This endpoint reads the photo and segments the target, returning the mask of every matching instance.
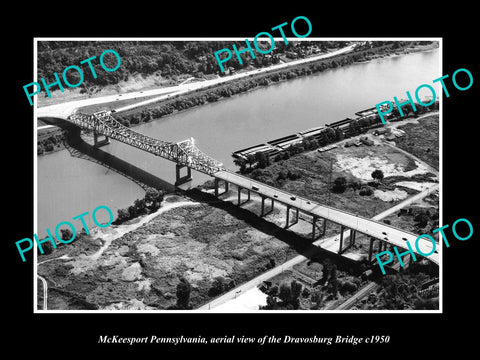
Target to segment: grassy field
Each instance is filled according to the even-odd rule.
[[[102,240],[107,234],[96,236],[84,236],[71,244],[63,246],[50,255],[39,257],[40,261],[67,255],[69,259],[47,262],[38,268],[39,274],[49,280],[49,309],[167,309],[176,304],[176,287],[182,277],[186,278],[191,285],[190,305],[196,308],[218,294],[218,281],[224,284],[221,289],[225,291],[258,275],[275,264],[281,263],[297,254],[296,246],[292,242],[296,236],[232,204],[219,202],[218,206],[205,202],[216,198],[206,196],[204,202],[169,210],[135,230],[128,232],[110,243],[99,259],[92,257],[106,241]],[[120,231],[132,223],[128,223],[104,229],[108,234]],[[170,196],[167,202],[186,201],[184,197]]]
[[[373,195],[365,196],[360,194],[362,187],[369,187],[380,192],[389,192],[399,187],[408,194],[413,194],[419,191],[398,186],[394,183],[403,180],[425,181],[429,179],[424,169],[418,166],[414,160],[394,148],[381,144],[371,147],[365,146],[345,148],[341,147],[322,153],[314,151],[296,155],[289,159],[276,162],[262,170],[254,170],[249,176],[285,190],[321,203],[369,217],[373,216],[394,205],[403,199],[394,199],[390,201],[383,201]],[[338,177],[344,177],[347,181],[347,186],[344,192],[329,191]],[[371,174],[376,168],[384,171],[385,177],[381,183],[374,183]],[[301,176],[295,180],[283,179],[281,173],[288,174],[289,172]],[[333,170],[330,175],[330,165]]]
[[[406,132],[406,136],[399,139],[395,140],[397,146],[402,149],[416,156],[438,170],[439,168],[439,115],[432,115],[419,121],[418,124],[408,124],[397,127]]]

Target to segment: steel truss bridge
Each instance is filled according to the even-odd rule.
[[[97,140],[97,136],[101,135],[124,143],[174,162],[181,167],[187,167],[209,175],[213,174],[224,169],[223,164],[205,154],[196,147],[193,138],[188,139],[177,143],[168,142],[147,136],[134,131],[115,120],[109,111],[103,111],[88,115],[77,112],[69,116],[67,120],[84,129],[90,130],[94,132],[95,142],[95,146],[98,146]]]

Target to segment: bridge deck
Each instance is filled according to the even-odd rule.
[[[267,197],[284,204],[298,209],[306,214],[320,217],[331,221],[357,231],[371,237],[384,241],[400,248],[407,249],[406,241],[408,241],[416,254],[422,256],[416,251],[415,242],[418,235],[390,226],[386,224],[327,206],[315,202],[292,194],[229,171],[220,171],[213,174],[214,177],[223,180]],[[418,246],[421,251],[426,254],[431,252],[433,244],[424,238],[418,240]],[[439,265],[439,254],[437,245],[435,252],[427,257],[428,259]],[[253,185],[259,190],[253,190]]]

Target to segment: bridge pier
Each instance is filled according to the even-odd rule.
[[[94,148],[98,148],[102,146],[104,146],[110,144],[109,138],[106,136],[104,136],[104,139],[99,141],[98,139],[100,135],[95,131],[93,132],[94,138]]]
[[[341,225],[340,234],[340,238],[338,254],[341,254],[343,250],[342,248],[343,244],[343,237],[344,231],[344,227],[345,226]]]
[[[215,178],[214,183],[215,192],[215,196],[217,197],[229,191],[229,185],[228,181],[223,180],[224,182],[224,191],[221,193],[219,193],[219,184],[221,180],[217,178]]]
[[[273,198],[269,199],[271,200],[271,206],[269,211],[265,212],[265,199],[267,199],[267,197],[263,196],[261,196],[262,200],[261,201],[261,213],[260,217],[263,217],[273,212],[274,208],[274,200]]]
[[[316,222],[318,218],[319,217],[313,216],[312,219],[312,241],[315,241],[316,240],[315,233],[316,226]],[[320,235],[319,236],[320,238]]]
[[[376,238],[370,237],[369,244],[368,261],[371,262],[372,260],[373,247],[375,239]]]
[[[369,241],[369,245],[368,260],[370,263],[372,260],[374,245],[374,243],[377,239],[379,242],[378,247],[377,254],[387,250],[388,244],[388,243],[375,238],[371,237]]]
[[[354,229],[350,229],[350,244],[349,242],[350,246],[351,246],[355,244],[356,236],[356,231]]]
[[[320,218],[317,216],[313,215],[312,222],[312,241],[314,241],[325,235],[326,223],[326,219],[322,218],[323,224],[323,232],[319,233],[316,237],[315,233],[316,233],[317,222]]]
[[[287,205],[286,216],[286,224],[284,228],[287,229],[292,226],[298,223],[299,216],[299,212],[298,208],[294,208],[296,211],[295,219],[291,224],[290,221],[290,212],[291,206],[289,205]]]
[[[248,194],[247,200],[245,200],[242,204],[241,199],[241,192],[244,188],[238,185],[237,184],[238,192],[238,197],[237,206],[240,206],[249,201],[250,201],[250,191],[249,189],[245,189],[247,190],[247,196]]]
[[[178,164],[176,164],[176,179],[175,186],[178,186],[188,182],[192,180],[191,175],[191,168],[187,166]],[[181,169],[183,168],[187,168],[187,173],[185,176],[181,177]]]
[[[387,246],[387,243],[380,240],[379,241],[378,253],[379,253],[386,250]]]
[[[343,244],[343,238],[344,228],[342,225],[341,232],[341,236],[340,234],[341,239],[340,243],[339,254],[340,254],[351,248],[355,242],[356,231],[354,229],[350,229],[349,241],[348,245],[344,248],[342,248]]]

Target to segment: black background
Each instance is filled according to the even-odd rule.
[[[437,355],[450,348],[464,353],[475,344],[475,322],[478,283],[474,271],[478,249],[479,217],[474,205],[478,199],[476,187],[478,158],[478,60],[474,61],[478,52],[473,8],[450,5],[448,9],[439,4],[411,5],[407,3],[367,8],[364,4],[331,6],[297,2],[278,3],[259,10],[259,3],[204,3],[193,6],[186,3],[175,7],[152,3],[111,3],[103,8],[91,3],[69,5],[49,3],[36,8],[10,9],[9,13],[19,20],[2,24],[5,49],[2,53],[4,116],[3,127],[3,227],[6,231],[3,241],[4,261],[2,283],[3,316],[2,327],[7,330],[6,346],[17,351],[33,350],[53,358],[75,355],[122,354],[128,355],[147,351],[158,358],[187,350],[226,357],[245,349],[253,355],[287,349],[311,351],[314,357],[345,350],[354,355],[361,353],[388,356],[399,354],[416,357],[420,354]],[[308,17],[314,27],[310,37],[405,37],[443,37],[443,74],[452,74],[457,68],[468,68],[473,75],[475,83],[468,91],[460,92],[447,82],[451,97],[443,99],[443,224],[452,224],[457,218],[468,218],[475,228],[473,237],[464,242],[452,240],[450,249],[444,249],[444,314],[393,314],[385,313],[325,314],[33,314],[33,261],[22,263],[15,246],[15,241],[33,235],[33,111],[26,100],[22,86],[33,81],[33,37],[78,37],[87,36],[110,37],[221,37],[232,36],[251,37],[300,15]],[[135,346],[98,344],[98,335],[117,335],[129,337],[156,336],[222,336],[235,334],[254,337],[268,335],[300,337],[316,337],[390,335],[390,343],[379,346],[268,345],[224,345],[208,346],[171,345]]]

